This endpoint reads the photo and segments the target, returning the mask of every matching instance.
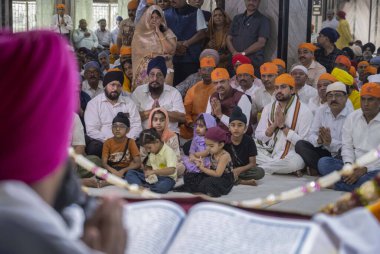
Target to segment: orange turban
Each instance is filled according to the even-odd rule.
[[[349,70],[350,75],[354,78],[356,77],[356,70],[354,66],[351,66]]]
[[[119,50],[117,44],[112,44],[112,46],[110,48],[110,53],[113,54],[119,54]]]
[[[334,68],[331,74],[339,81],[345,84],[346,85],[350,86],[354,84],[354,78],[347,72],[338,68]]]
[[[254,69],[253,65],[249,64],[243,64],[239,66],[236,71],[236,74],[248,74],[254,77]]]
[[[302,43],[297,47],[300,49],[306,49],[314,53],[315,50],[318,49],[314,44],[310,43]]]
[[[295,86],[295,82],[294,78],[289,74],[286,73],[282,74],[275,79],[275,85],[278,86],[284,84],[285,84],[294,88]]]
[[[261,75],[266,74],[278,74],[278,68],[276,64],[272,62],[268,62],[263,64],[260,66],[260,71]]]
[[[318,80],[327,80],[333,82],[337,82],[338,80],[332,75],[328,73],[324,73],[322,74],[321,74]]]
[[[277,65],[279,65],[285,69],[286,68],[286,64],[285,63],[282,59],[276,58],[272,60],[272,64],[273,63]]]
[[[135,0],[133,0],[129,2],[127,6],[127,9],[130,10],[137,10],[137,9],[139,2]]]
[[[212,81],[216,81],[225,80],[231,79],[230,78],[228,71],[224,68],[216,68],[216,70],[215,68],[211,74],[211,77]]]
[[[65,9],[65,5],[63,4],[57,4],[56,7],[56,9]]]
[[[362,61],[358,63],[357,67],[359,68],[361,66],[369,66],[369,62],[367,61]]]
[[[349,69],[350,69],[351,65],[351,63],[348,57],[347,57],[343,55],[340,55],[336,58],[335,63],[340,63],[344,65]]]
[[[378,98],[380,98],[380,85],[376,83],[367,83],[363,85],[360,92],[360,96],[364,96],[366,95]]]
[[[132,48],[128,46],[122,46],[120,49],[120,55],[122,56],[127,55],[131,55],[132,53]]]
[[[200,62],[200,66],[201,68],[208,67],[216,67],[215,61],[213,57],[207,56],[205,57],[203,57]]]
[[[373,75],[377,74],[377,68],[372,66],[367,66],[364,71],[364,73]]]

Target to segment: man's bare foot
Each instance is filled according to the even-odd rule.
[[[302,177],[303,175],[303,174],[302,170],[296,170],[298,171],[291,172],[290,175],[293,175],[297,177]]]
[[[257,186],[257,182],[253,179],[249,179],[251,180],[241,180],[237,183],[241,185]]]

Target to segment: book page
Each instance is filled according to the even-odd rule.
[[[128,236],[126,253],[131,254],[139,254],[166,253],[168,248],[182,223],[186,215],[180,206],[172,202],[166,201],[144,201],[125,205],[124,210],[124,223]]]
[[[179,253],[183,254],[204,253],[258,253],[262,254],[271,253],[313,253],[316,236],[321,232],[317,224],[310,221],[302,221],[263,216],[222,205],[209,203],[203,203],[193,207],[177,235],[168,253]],[[318,251],[314,253],[322,253]]]

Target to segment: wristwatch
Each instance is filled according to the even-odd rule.
[[[240,53],[244,56],[246,55],[246,52],[244,52]]]

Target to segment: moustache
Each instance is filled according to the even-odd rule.
[[[332,105],[336,105],[339,104],[335,101],[333,101],[329,104]]]

